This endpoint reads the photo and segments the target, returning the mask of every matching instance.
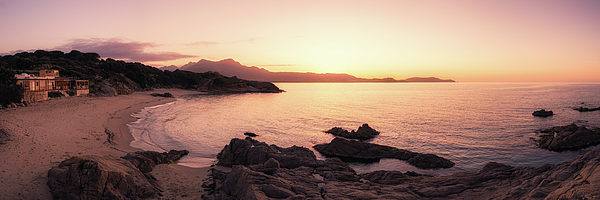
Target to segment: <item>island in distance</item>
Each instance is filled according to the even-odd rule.
[[[415,77],[402,80],[397,80],[393,78],[377,78],[369,79],[356,77],[348,74],[336,73],[318,73],[284,72],[272,72],[262,68],[245,66],[232,59],[227,59],[219,61],[211,61],[203,59],[197,62],[191,62],[180,67],[172,65],[158,68],[162,70],[174,71],[178,69],[188,71],[199,73],[209,72],[207,71],[217,72],[225,76],[235,76],[241,79],[272,82],[455,82],[454,80],[448,79],[442,79],[434,77]]]

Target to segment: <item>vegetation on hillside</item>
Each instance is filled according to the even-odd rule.
[[[212,92],[224,91],[238,88],[242,91],[250,86],[261,90],[255,92],[275,92],[280,90],[274,84],[243,80],[235,77],[227,77],[215,72],[197,73],[186,71],[177,70],[173,72],[160,70],[156,68],[139,63],[126,62],[109,58],[103,60],[98,53],[84,53],[74,50],[68,53],[57,51],[50,51],[38,50],[34,52],[25,52],[0,57],[0,103],[16,102],[15,91],[18,93],[19,88],[15,84],[14,74],[24,73],[33,74],[38,74],[40,69],[52,69],[59,70],[59,76],[90,80],[90,94],[102,94],[116,91],[117,94],[129,94],[135,91],[149,90],[153,88],[172,88],[193,89]]]

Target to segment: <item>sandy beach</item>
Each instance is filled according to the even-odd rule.
[[[144,92],[137,92],[130,95],[123,95],[112,97],[65,97],[34,103],[26,107],[22,107],[0,110],[0,128],[9,135],[8,141],[0,142],[0,193],[0,199],[53,199],[47,184],[47,171],[69,157],[81,155],[116,156],[124,156],[127,152],[142,151],[128,145],[133,139],[126,124],[136,120],[130,114],[141,111],[144,107],[154,106],[171,102],[176,98],[154,97],[150,93],[160,93],[169,92],[176,97],[186,95],[199,93],[195,91],[172,89],[159,89],[154,91]],[[208,168],[191,168],[173,164],[171,165],[159,165],[154,169],[153,173],[163,188],[163,196],[159,199],[199,199],[203,191],[200,186],[207,173]]]

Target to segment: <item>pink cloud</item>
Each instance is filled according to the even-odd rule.
[[[135,62],[167,61],[175,60],[185,58],[193,58],[198,56],[191,55],[187,55],[175,52],[145,52],[146,48],[161,46],[154,43],[142,42],[129,42],[116,38],[104,39],[106,38],[92,38],[90,39],[73,39],[68,43],[58,48],[66,52],[73,50],[78,50],[84,52],[95,52],[99,54],[103,57],[108,57],[116,59],[122,59],[126,61]]]
[[[189,46],[203,46],[214,45],[219,44],[218,42],[202,41],[198,41],[200,42],[195,42],[187,44]]]

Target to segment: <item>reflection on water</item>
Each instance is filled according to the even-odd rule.
[[[167,105],[145,109],[135,116],[143,119],[130,125],[132,132],[144,141],[135,141],[132,146],[149,150],[164,149],[187,149],[192,153],[180,161],[185,165],[199,167],[213,165],[217,153],[233,138],[244,138],[243,133],[248,131],[260,135],[257,140],[283,147],[298,146],[311,147],[316,144],[329,142],[334,137],[322,132],[336,126],[354,130],[365,122],[382,133],[370,142],[423,153],[433,153],[451,160],[458,164],[452,169],[431,171],[430,174],[446,174],[461,170],[478,171],[486,163],[491,161],[520,166],[534,166],[546,163],[558,163],[573,157],[577,152],[554,153],[537,148],[535,144],[536,130],[574,123],[595,127],[600,126],[600,111],[583,113],[571,110],[584,102],[587,107],[600,107],[600,85],[592,84],[489,83],[480,84],[470,83],[277,83],[286,92],[279,94],[246,94],[189,96]],[[384,169],[388,170],[417,171],[403,161],[387,160],[374,164],[350,164],[358,171],[363,172]],[[530,113],[541,108],[554,111],[556,115],[546,118],[533,117]]]

